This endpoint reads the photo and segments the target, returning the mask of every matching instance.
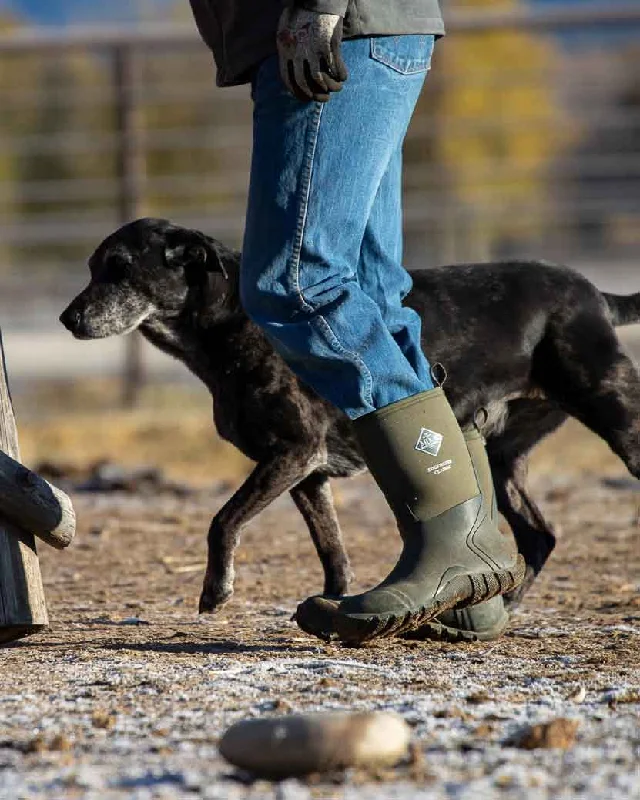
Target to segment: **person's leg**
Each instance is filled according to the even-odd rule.
[[[357,273],[360,287],[378,306],[384,323],[422,383],[431,384],[431,367],[421,347],[421,321],[419,315],[412,309],[402,304],[412,285],[411,277],[402,265],[403,245],[402,214],[402,149],[400,145],[390,160],[387,170],[380,183],[367,225],[361,247]]]
[[[401,72],[372,57],[371,39],[346,40],[342,48],[351,75],[343,90],[325,104],[300,102],[289,95],[280,80],[276,58],[265,60],[254,82],[254,150],[241,275],[242,302],[249,315],[263,328],[279,352],[300,378],[354,419],[434,386],[418,376],[384,323],[379,305],[360,288],[358,273],[361,247],[380,184],[401,144],[423,82],[433,46],[433,36],[411,36],[398,43],[408,71]]]
[[[401,189],[402,157],[400,147],[389,165],[378,190],[363,240],[358,268],[358,276],[361,288],[377,303],[386,326],[418,375],[429,379],[430,366],[420,347],[421,320],[418,314],[401,304],[413,285],[410,276],[402,266],[402,234]],[[501,595],[487,601],[457,610],[446,611],[437,617],[400,636],[413,639],[432,639],[450,641],[465,641],[490,640],[498,638],[507,627],[509,618]],[[309,598],[298,607],[295,618],[299,626],[306,632],[327,640],[336,634],[336,615],[342,598],[323,595]],[[489,464],[476,447],[471,453],[481,489],[496,521],[495,497]],[[467,431],[465,438],[474,438],[473,431]]]
[[[247,312],[263,328],[279,352],[302,380],[351,416],[364,459],[396,518],[405,547],[391,575],[371,591],[342,600],[336,614],[337,633],[345,641],[361,641],[411,630],[450,608],[473,604],[509,590],[522,579],[517,553],[485,514],[478,481],[464,437],[442,390],[422,382],[387,328],[377,303],[362,290],[357,275],[362,243],[381,182],[404,137],[426,71],[433,42],[432,37],[397,37],[347,41],[343,49],[351,77],[342,91],[325,104],[301,104],[286,93],[280,81],[275,58],[264,62],[254,83],[254,151],[241,280],[241,298]]]

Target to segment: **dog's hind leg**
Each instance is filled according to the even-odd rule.
[[[556,544],[556,536],[551,525],[546,521],[540,510],[529,494],[526,487],[527,467],[527,457],[524,456],[508,464],[491,462],[498,508],[511,528],[519,550],[526,563],[525,579],[516,589],[504,596],[505,604],[512,609],[518,605],[545,564]]]
[[[290,494],[307,525],[324,571],[324,584],[323,595],[339,596],[347,593],[350,581],[353,576],[334,505],[330,482],[327,476],[316,472],[310,475],[290,490]]]
[[[258,463],[242,485],[216,514],[209,529],[207,567],[199,605],[199,613],[213,613],[221,608],[233,595],[234,571],[233,558],[241,530],[247,523],[275,499],[304,479],[313,468],[311,458],[306,459],[298,452],[281,452],[266,461]]]
[[[640,377],[637,366],[622,348],[614,330],[606,319],[591,314],[580,317],[565,325],[557,335],[548,337],[541,344],[535,357],[534,366],[538,381],[544,388],[549,398],[607,442],[611,448],[623,461],[632,475],[640,479]]]
[[[504,431],[487,439],[487,449],[493,476],[498,509],[511,528],[519,550],[526,563],[525,579],[519,587],[504,597],[505,603],[513,609],[518,605],[543,567],[555,547],[556,537],[553,528],[546,520],[535,502],[531,497],[527,488],[528,458],[529,452],[539,441],[559,427],[566,418],[566,413],[544,401],[523,398],[509,402],[507,422]]]

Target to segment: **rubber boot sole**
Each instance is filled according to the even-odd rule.
[[[526,565],[522,556],[518,555],[516,563],[512,569],[486,573],[475,573],[457,576],[446,584],[429,604],[418,609],[401,614],[375,615],[335,614],[333,621],[338,638],[343,643],[353,645],[365,644],[376,639],[398,636],[421,628],[445,611],[477,604],[500,594],[512,591],[524,580]]]
[[[301,630],[326,642],[338,639],[335,630],[335,618],[341,598],[337,597],[314,596],[309,598],[298,605],[292,618]]]
[[[491,641],[500,638],[509,625],[509,615],[506,611],[494,623],[484,628],[472,630],[461,625],[452,626],[444,624],[436,618],[411,631],[399,634],[399,638],[414,641],[429,641],[453,643],[471,643],[479,641]],[[300,629],[307,633],[328,643],[337,638],[334,619],[341,598],[327,598],[315,597],[300,603],[293,617]]]
[[[399,638],[414,641],[432,641],[452,643],[471,643],[481,641],[492,641],[501,637],[509,625],[509,618],[507,614],[505,619],[487,629],[474,631],[445,625],[436,619],[429,621],[416,630],[400,634]]]

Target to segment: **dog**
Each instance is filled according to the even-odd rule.
[[[257,325],[243,312],[239,300],[240,254],[199,231],[186,229],[161,219],[145,218],[125,225],[104,240],[89,259],[90,282],[61,315],[60,320],[77,339],[96,339],[139,330],[148,341],[182,362],[203,381],[213,396],[214,420],[219,434],[257,464],[246,480],[214,517],[208,533],[208,560],[199,607],[201,613],[217,612],[233,595],[234,554],[241,529],[272,501],[288,490],[308,528],[323,567],[325,595],[346,595],[352,574],[332,498],[330,478],[349,477],[366,469],[346,416],[297,379]],[[603,293],[576,271],[544,261],[456,265],[411,272],[414,286],[406,301],[422,317],[422,343],[431,363],[444,363],[448,377],[443,387],[461,426],[472,424],[479,408],[484,410],[484,433],[495,486],[498,508],[512,530],[527,567],[525,582],[504,599],[512,607],[518,604],[554,549],[556,536],[526,489],[527,457],[534,446],[572,415],[605,440],[635,478],[640,478],[640,375],[616,336],[615,326],[640,322],[640,293],[624,297]]]

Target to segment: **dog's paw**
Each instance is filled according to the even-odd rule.
[[[233,595],[233,588],[213,587],[203,589],[199,602],[199,614],[213,614],[218,612],[230,600]]]

